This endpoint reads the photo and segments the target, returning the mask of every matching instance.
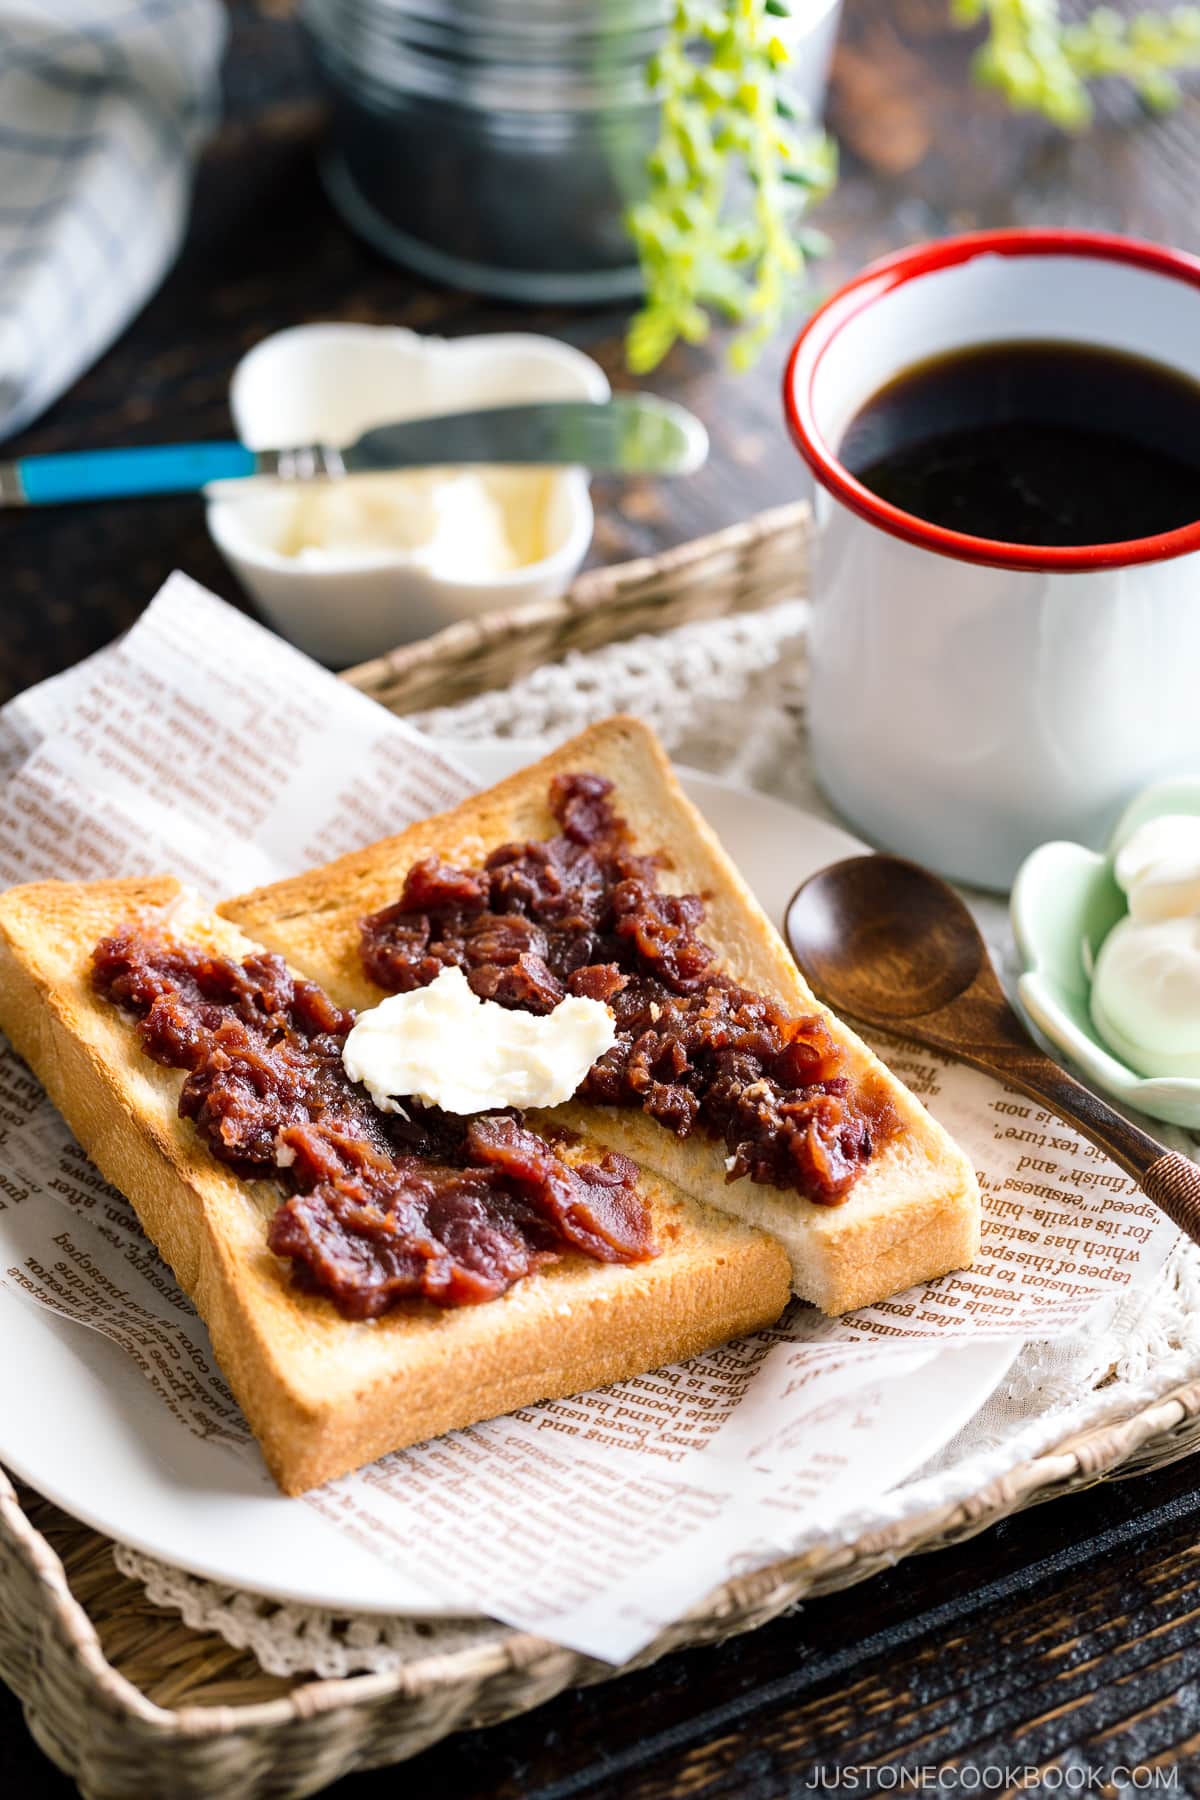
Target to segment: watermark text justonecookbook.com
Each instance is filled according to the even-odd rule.
[[[1068,1795],[1178,1792],[1178,1769],[1135,1764],[1055,1765],[1042,1766],[998,1763],[957,1766],[932,1765],[904,1768],[893,1766],[818,1764],[803,1772],[795,1792],[856,1792],[860,1794],[1003,1794],[1030,1792]]]

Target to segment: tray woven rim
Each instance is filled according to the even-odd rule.
[[[439,1693],[470,1694],[464,1715],[486,1700],[487,1685],[497,1677],[554,1669],[554,1691],[641,1668],[673,1650],[717,1640],[765,1622],[798,1601],[850,1586],[903,1558],[963,1541],[1015,1512],[1104,1480],[1160,1468],[1193,1450],[1200,1439],[1200,1375],[1179,1383],[1132,1412],[1101,1420],[998,1476],[963,1501],[948,1502],[840,1545],[821,1544],[725,1584],[619,1669],[515,1629],[500,1640],[440,1653],[391,1673],[303,1679],[286,1695],[241,1706],[163,1708],[148,1699],[106,1659],[92,1620],[73,1593],[60,1557],[25,1512],[11,1481],[0,1467],[0,1529],[37,1584],[43,1617],[56,1651],[74,1662],[98,1703],[156,1736],[166,1731],[175,1740],[208,1740],[229,1732],[258,1734],[357,1705],[395,1698],[410,1702]]]
[[[803,499],[766,510],[756,516],[655,555],[585,572],[557,599],[534,601],[456,622],[431,637],[408,644],[342,672],[342,679],[393,711],[404,714],[452,704],[520,678],[541,665],[569,654],[716,616],[751,611],[806,589],[811,509]]]

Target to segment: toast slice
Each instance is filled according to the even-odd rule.
[[[348,1321],[328,1300],[295,1289],[288,1265],[267,1249],[267,1225],[281,1197],[274,1183],[242,1180],[217,1160],[177,1109],[184,1073],[162,1067],[143,1054],[129,1019],[92,991],[91,951],[100,938],[134,919],[163,924],[178,938],[241,959],[257,947],[233,924],[195,906],[172,877],[79,885],[53,882],[12,889],[0,896],[0,1024],[107,1179],[124,1192],[208,1326],[218,1362],[256,1435],[280,1488],[296,1494],[395,1449],[542,1399],[584,1391],[691,1355],[774,1321],[788,1302],[787,1256],[773,1239],[647,1175],[642,1187],[661,1254],[638,1265],[602,1264],[574,1254],[529,1276],[496,1301],[444,1311],[417,1301],[370,1322]]]
[[[592,727],[534,764],[448,812],[316,870],[224,903],[217,909],[325,987],[341,1005],[377,1005],[381,992],[365,977],[359,958],[359,921],[398,899],[408,867],[428,853],[473,868],[504,841],[549,837],[558,829],[547,803],[550,780],[557,773],[588,770],[615,782],[614,805],[630,826],[637,850],[665,853],[664,888],[703,895],[707,913],[702,935],[719,953],[720,966],[748,988],[776,998],[792,1013],[822,1015],[845,1054],[852,1077],[881,1086],[898,1124],[841,1203],[829,1205],[744,1179],[727,1184],[724,1145],[697,1133],[681,1141],[651,1118],[630,1109],[571,1105],[554,1116],[665,1176],[690,1195],[769,1231],[784,1244],[791,1259],[795,1291],[832,1315],[878,1301],[921,1281],[970,1264],[978,1249],[981,1204],[974,1169],[960,1149],[859,1038],[815,1000],[781,940],[708,825],[685,796],[653,731],[636,719],[617,717]]]

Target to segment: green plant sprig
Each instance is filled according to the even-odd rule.
[[[1094,113],[1087,84],[1102,77],[1117,77],[1131,84],[1145,104],[1158,111],[1168,110],[1180,98],[1173,72],[1200,66],[1200,7],[1189,5],[1127,17],[1105,6],[1077,22],[1063,22],[1057,0],[953,0],[953,18],[965,26],[985,22],[989,34],[975,61],[975,74],[982,83],[999,90],[1015,108],[1040,111],[1065,130],[1086,128]]]
[[[627,334],[627,362],[635,374],[652,370],[678,339],[695,344],[707,336],[713,311],[742,326],[729,351],[736,367],[747,367],[770,336],[807,257],[823,247],[823,240],[798,224],[807,205],[833,185],[837,159],[831,140],[798,116],[782,91],[781,75],[790,56],[773,23],[789,11],[782,0],[679,0],[664,44],[647,71],[651,87],[662,99],[660,138],[649,160],[650,191],[627,217],[643,269],[646,297]]]
[[[836,149],[829,137],[792,109],[783,88],[789,53],[773,22],[791,12],[784,0],[678,0],[664,41],[646,74],[661,102],[660,136],[648,162],[649,191],[627,216],[643,272],[645,301],[629,328],[625,353],[630,371],[642,375],[658,365],[678,339],[697,344],[708,336],[714,312],[741,326],[729,349],[734,367],[747,368],[773,333],[810,257],[822,253],[823,237],[801,223],[806,209],[830,189],[836,176]],[[1156,111],[1168,110],[1179,98],[1175,72],[1200,66],[1200,4],[1126,17],[1104,5],[1076,23],[1062,20],[1058,0],[949,0],[956,24],[987,26],[987,37],[975,60],[975,78],[1001,92],[1016,109],[1039,111],[1065,130],[1082,130],[1093,117],[1089,83],[1105,77],[1124,79]]]

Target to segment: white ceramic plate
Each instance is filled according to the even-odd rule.
[[[170,1563],[235,1587],[341,1611],[438,1615],[450,1610],[423,1587],[417,1573],[391,1571],[343,1538],[335,1541],[304,1502],[280,1497],[257,1454],[201,1442],[166,1413],[150,1389],[129,1380],[130,1365],[119,1348],[86,1327],[48,1319],[38,1307],[0,1291],[0,1462],[62,1508],[105,1534]],[[776,924],[797,884],[827,862],[864,849],[843,831],[778,802],[703,775],[686,773],[685,786],[725,843]],[[1014,1345],[990,1343],[948,1350],[896,1383],[895,1419],[904,1420],[914,1469],[982,1406],[1012,1361]],[[484,782],[494,781],[530,759],[534,746],[477,745],[459,755]],[[0,1257],[7,1266],[4,1238],[5,1215],[0,1213]]]

